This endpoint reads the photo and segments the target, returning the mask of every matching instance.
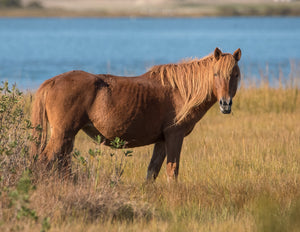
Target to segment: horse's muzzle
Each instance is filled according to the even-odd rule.
[[[231,98],[227,100],[225,98],[221,98],[219,102],[220,107],[220,111],[224,114],[230,114],[231,112],[232,100]]]

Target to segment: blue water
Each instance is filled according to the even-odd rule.
[[[282,74],[286,77],[291,73],[291,62],[297,66],[300,62],[300,18],[275,18],[271,17],[259,18],[232,18],[166,19],[69,19],[43,19],[39,18],[25,19],[0,19],[0,81],[7,80],[11,83],[15,82],[23,89],[35,89],[45,80],[60,73],[75,69],[83,70],[94,73],[111,73],[119,75],[138,75],[143,73],[150,67],[157,64],[176,62],[188,57],[202,57],[212,52],[217,46],[225,52],[232,52],[238,48],[242,48],[242,58],[239,64],[246,79],[254,76],[259,77],[262,73],[277,78]]]

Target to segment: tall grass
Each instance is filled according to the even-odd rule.
[[[164,165],[155,183],[145,183],[147,165],[150,160],[153,146],[134,149],[132,154],[125,150],[117,150],[100,146],[80,132],[77,137],[73,154],[73,181],[63,181],[53,176],[31,170],[28,153],[20,154],[15,150],[15,157],[1,152],[1,173],[0,231],[149,231],[299,231],[300,205],[300,128],[299,124],[300,112],[299,86],[295,84],[273,88],[263,82],[260,86],[244,88],[243,84],[233,102],[233,113],[227,116],[220,114],[217,106],[212,108],[185,140],[182,148],[181,163],[178,183],[167,184]],[[15,103],[22,110],[24,117],[18,119],[21,123],[28,115],[30,95],[20,95],[20,100]],[[11,127],[5,131],[7,138],[16,133],[20,134],[18,143],[25,147],[32,138],[22,136],[21,128]],[[7,181],[7,172],[14,181]],[[25,162],[18,162],[21,156]],[[31,133],[28,128],[25,133]]]

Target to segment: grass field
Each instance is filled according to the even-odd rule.
[[[274,88],[263,82],[259,86],[245,88],[243,84],[233,102],[233,113],[229,115],[221,115],[217,105],[212,108],[185,140],[182,151],[178,183],[168,184],[164,165],[155,183],[145,183],[146,170],[151,157],[152,146],[133,149],[132,156],[125,156],[125,150],[116,150],[100,146],[81,133],[77,137],[73,154],[73,169],[74,177],[72,181],[64,181],[51,175],[41,175],[41,171],[31,171],[27,148],[30,137],[30,125],[22,121],[29,116],[31,98],[31,94],[19,95],[15,90],[10,93],[4,89],[1,94],[0,117],[1,128],[0,157],[0,227],[0,231],[161,231],[300,231],[300,102],[298,76],[287,85]]]

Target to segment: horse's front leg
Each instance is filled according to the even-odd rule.
[[[148,167],[147,176],[147,180],[155,180],[158,175],[162,165],[165,159],[166,155],[165,147],[165,143],[163,142],[159,142],[155,144],[152,157],[150,163]]]
[[[165,145],[167,157],[167,175],[168,181],[177,180],[179,169],[180,155],[184,136],[180,133],[168,133],[165,137]]]

